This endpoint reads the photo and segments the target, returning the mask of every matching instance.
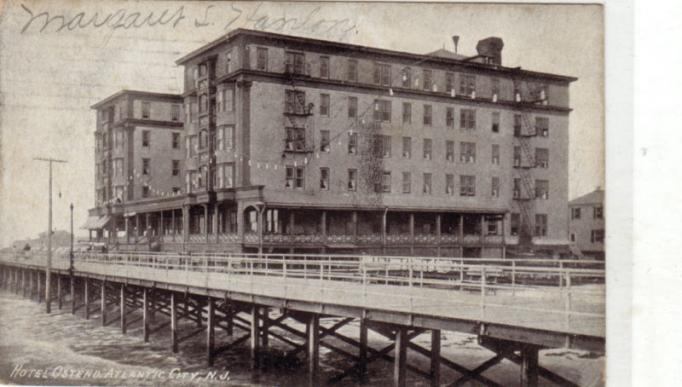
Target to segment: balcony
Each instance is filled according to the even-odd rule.
[[[284,146],[284,152],[301,153],[308,153],[313,152],[313,145],[307,144],[306,143],[305,139],[301,139],[295,140],[285,139]]]

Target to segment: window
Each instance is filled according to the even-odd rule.
[[[500,121],[500,113],[498,112],[493,112],[492,115],[492,125],[491,129],[493,133],[499,133]]]
[[[386,86],[390,86],[391,82],[390,65],[381,63],[376,63],[375,61],[374,68],[374,83]]]
[[[460,175],[460,196],[475,196],[475,176],[467,175]]]
[[[305,91],[291,90],[286,90],[285,95],[285,113],[290,114],[297,114],[301,115],[310,113],[306,105]]]
[[[321,56],[320,59],[320,77],[323,78],[329,78],[329,57],[327,56]]]
[[[348,153],[351,154],[356,154],[357,152],[357,133],[349,133],[348,144]]]
[[[423,124],[427,126],[431,126],[432,124],[432,106],[430,105],[424,105],[423,114]]]
[[[222,126],[217,129],[216,134],[217,132],[216,141],[216,150],[232,150],[234,146],[234,126],[230,125]]]
[[[206,112],[208,109],[208,99],[207,95],[204,94],[199,97],[199,111],[202,112]]]
[[[470,75],[462,74],[460,77],[460,94],[474,98],[476,90],[476,78],[474,75]]]
[[[228,50],[225,55],[225,70],[228,74],[232,72],[233,71],[232,64],[232,50]]]
[[[433,86],[433,82],[432,71],[424,68],[423,73],[423,88],[426,90],[431,90]]]
[[[455,111],[453,107],[447,107],[446,110],[446,126],[449,128],[454,128],[455,118],[454,119]]]
[[[404,102],[402,106],[403,106],[403,110],[402,114],[403,118],[403,123],[411,123],[411,115],[412,117],[411,110],[411,104],[406,102]]]
[[[402,140],[402,154],[403,158],[407,158],[407,159],[411,158],[412,148],[412,141],[411,137],[403,137]]]
[[[518,114],[515,114],[514,117],[513,122],[514,120],[513,127],[513,131],[514,137],[520,137],[522,133],[522,116]]]
[[[323,167],[325,168],[320,168],[320,189],[323,190],[329,190],[330,177],[330,173],[329,168]]]
[[[320,133],[320,150],[323,152],[330,152],[330,134],[329,130],[321,130]]]
[[[549,135],[549,119],[546,117],[536,117],[535,121],[536,133],[539,136],[544,137],[548,137]]]
[[[494,97],[495,96],[499,95],[500,91],[500,79],[498,78],[492,78],[491,81],[491,93]]]
[[[604,230],[600,229],[596,229],[598,230],[591,230],[591,243],[603,243],[604,241]]]
[[[468,130],[476,130],[476,114],[475,110],[471,109],[462,109],[460,112],[460,128]]]
[[[513,151],[513,167],[520,167],[521,165],[521,147],[519,146],[514,146]]]
[[[446,140],[446,161],[450,162],[454,162],[455,153],[454,148],[454,141],[450,140]]]
[[[234,164],[230,163],[220,164],[217,167],[216,179],[215,184],[216,188],[233,188]]]
[[[305,129],[296,127],[288,127],[286,129],[285,150],[290,151],[301,151],[305,150],[306,142]]]
[[[308,73],[304,54],[299,52],[286,52],[285,65],[285,72],[289,74],[296,74],[305,75]]]
[[[348,62],[347,73],[347,77],[348,81],[354,82],[357,81],[357,70],[358,64],[357,60],[353,59],[349,59]]]
[[[142,197],[144,198],[148,198],[150,195],[150,187],[147,185],[143,185],[142,188]]]
[[[379,183],[375,183],[375,192],[391,193],[391,172],[389,171],[383,171],[381,175],[381,180]]]
[[[262,71],[267,71],[268,69],[268,52],[267,48],[262,47],[258,47],[257,50],[256,69]]]
[[[451,93],[455,90],[454,74],[450,72],[446,72],[445,77],[446,84],[445,91],[449,93]]]
[[[430,173],[424,173],[423,176],[423,190],[422,190],[424,194],[430,195],[432,191],[432,174]]]
[[[180,161],[178,160],[172,160],[172,176],[179,176],[180,174]]]
[[[452,174],[446,174],[446,182],[445,193],[448,195],[454,195],[455,184],[454,181],[454,175]]]
[[[411,173],[409,172],[403,172],[402,175],[402,193],[408,194],[411,193]]]
[[[499,165],[500,159],[500,149],[499,145],[495,144],[493,144],[491,153],[492,155],[492,161],[491,159],[492,164],[497,165]]]
[[[176,132],[173,132],[172,135],[172,148],[175,149],[179,149],[180,147],[180,133]]]
[[[204,149],[208,147],[208,131],[206,130],[201,130],[199,134],[199,149]]]
[[[412,79],[412,73],[411,68],[407,67],[402,70],[402,87],[406,88],[410,88],[411,87]]]
[[[577,207],[579,208],[572,208],[571,211],[571,219],[580,219],[581,217],[581,208]]]
[[[500,182],[499,177],[492,177],[491,184],[491,196],[494,197],[499,197],[500,187]]]
[[[496,219],[490,219],[486,218],[487,224],[487,234],[490,235],[498,235],[498,223]]]
[[[535,217],[535,236],[546,236],[547,234],[547,215],[545,214],[536,214]]]
[[[179,121],[180,117],[180,106],[176,104],[172,104],[174,105],[171,105],[171,120],[174,121]]]
[[[320,111],[319,111],[321,116],[329,116],[330,102],[330,98],[329,94],[320,94]]]
[[[351,118],[357,118],[358,101],[357,97],[349,97],[348,100],[348,117]]]
[[[234,90],[228,87],[224,89],[218,93],[218,110],[226,112],[234,112]]]
[[[574,233],[571,233],[570,236],[570,240],[571,242],[575,242],[576,241],[576,237]]]
[[[549,150],[546,148],[535,148],[535,166],[539,168],[545,168],[545,169],[549,167]]]
[[[513,236],[518,236],[519,234],[521,220],[520,215],[519,213],[513,213],[511,214],[510,225],[510,234]]]
[[[476,157],[476,144],[469,142],[460,142],[460,162],[465,163],[475,163]]]
[[[285,188],[304,188],[304,167],[286,166],[286,175]]]
[[[596,219],[602,219],[603,217],[603,207],[601,206],[597,206],[593,207],[593,218]]]
[[[535,180],[535,196],[537,199],[541,199],[545,200],[548,199],[549,195],[549,181],[547,180]]]
[[[424,139],[423,142],[423,158],[429,160],[431,160],[432,156],[432,140],[430,139]]]
[[[142,133],[142,146],[145,147],[149,147],[150,145],[150,131],[148,130],[143,130]]]
[[[146,118],[144,119],[150,118],[150,103],[148,102],[142,102],[142,118]]]
[[[203,63],[199,65],[199,77],[205,77],[207,74],[207,67],[205,63]]]
[[[348,190],[351,191],[356,191],[357,183],[357,170],[355,169],[348,169]]]
[[[391,122],[391,101],[383,100],[375,100],[374,107],[374,121],[380,121]]]
[[[521,197],[521,179],[519,178],[514,178],[513,181],[513,198],[516,199],[520,199]]]
[[[192,157],[197,153],[198,149],[198,140],[196,135],[186,136],[187,147],[187,151],[188,157]]]
[[[114,159],[113,162],[114,172],[114,176],[116,177],[123,176],[123,159]]]
[[[151,174],[150,167],[150,159],[148,158],[143,158],[142,161],[142,174],[145,175],[149,175]]]
[[[375,157],[384,158],[389,158],[391,155],[391,137],[384,135],[375,135],[373,138],[373,153]]]

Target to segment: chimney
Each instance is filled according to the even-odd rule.
[[[458,47],[459,39],[460,39],[459,35],[455,35],[451,37],[453,38],[452,39],[454,44],[454,53],[458,54]]]
[[[501,65],[501,54],[504,44],[501,38],[497,37],[488,37],[488,38],[481,40],[477,43],[476,48],[478,55],[486,58],[488,63],[499,65]]]

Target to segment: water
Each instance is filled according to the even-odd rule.
[[[40,385],[126,385],[147,386],[225,385],[236,386],[302,386],[307,384],[304,360],[286,361],[282,354],[291,347],[270,337],[271,349],[264,357],[265,369],[255,372],[250,371],[248,341],[217,356],[214,367],[208,368],[205,362],[204,335],[200,334],[180,345],[180,352],[174,355],[170,350],[168,327],[151,335],[150,343],[144,343],[139,321],[130,326],[126,335],[121,334],[115,312],[109,313],[110,325],[103,327],[97,313],[89,320],[71,314],[66,306],[60,312],[53,303],[53,314],[47,315],[44,311],[45,306],[13,294],[0,291],[0,383]],[[554,350],[541,352],[540,360],[542,365],[584,386],[599,386],[604,384],[602,380],[604,358],[577,351]],[[475,336],[445,332],[441,354],[471,369],[491,357],[492,353],[477,346]],[[321,347],[321,380],[325,380],[349,367],[352,362]],[[518,367],[510,362],[504,361],[484,374],[488,377],[506,386],[518,385]],[[380,360],[370,363],[368,386],[392,385],[392,364]],[[428,371],[428,359],[410,351],[410,363]],[[381,348],[390,343],[370,331],[369,342],[375,348]],[[429,386],[427,379],[409,373],[409,385]],[[216,328],[216,347],[228,343],[232,340],[220,330]],[[357,335],[357,325],[350,324],[338,331],[354,339]],[[458,377],[443,366],[442,381],[449,383]],[[179,337],[195,329],[193,324],[179,323]],[[361,384],[357,379],[347,378],[336,384],[343,387]],[[428,349],[429,343],[428,334],[415,338],[416,343]],[[334,339],[334,344],[352,353],[357,350]],[[243,335],[243,331],[235,329],[235,338]],[[325,321],[322,325],[329,326],[337,321]],[[157,318],[160,323],[166,321],[162,316]],[[138,317],[134,314],[129,317],[129,321]]]

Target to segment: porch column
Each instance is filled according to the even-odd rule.
[[[257,209],[258,211],[257,229],[258,233],[259,246],[258,250],[259,254],[263,254],[263,244],[264,222],[264,213],[266,208],[264,204],[262,207]]]
[[[147,233],[147,238],[149,242],[151,235],[150,231],[151,231],[150,217],[150,213],[146,213],[145,216],[145,230]]]
[[[358,231],[358,215],[357,211],[352,211],[352,223],[353,235],[353,239],[355,240],[357,239]]]
[[[506,214],[503,214],[500,221],[501,223],[501,240],[502,238],[501,256],[503,259],[506,258],[506,241],[505,222]]]
[[[126,242],[128,245],[130,242],[130,234],[129,217],[124,216],[125,224]]]
[[[409,222],[410,242],[410,251],[411,255],[414,255],[414,248],[415,230],[415,226],[414,213],[411,212],[409,215]]]
[[[188,205],[183,205],[182,210],[182,238],[183,244],[187,243],[189,240],[189,232],[190,208]]]
[[[464,241],[464,231],[463,233],[464,221],[463,222],[464,216],[465,215],[461,214],[459,215],[458,226],[458,239],[460,247],[460,256],[463,257],[464,255],[464,245],[463,247]]]
[[[436,230],[437,253],[437,257],[438,255],[440,258],[441,248],[441,214],[439,213],[440,214],[436,214],[435,224]]]
[[[289,220],[288,233],[289,235],[293,235],[294,234],[295,220],[295,213],[293,209],[289,210]]]
[[[165,232],[164,221],[163,211],[160,211],[159,217],[158,232],[161,237],[163,237]]]
[[[382,217],[382,253],[385,253],[386,242],[387,222],[387,216],[388,208],[385,208]]]
[[[321,221],[320,228],[322,237],[322,241],[326,243],[327,237],[327,213],[324,209],[321,213],[320,223]],[[321,252],[326,253],[326,248],[324,245]]]
[[[215,203],[213,207],[212,228],[212,230],[215,235],[215,243],[219,243],[219,232],[218,227],[219,223],[218,221],[219,211],[219,207],[218,203]]]
[[[209,241],[209,230],[208,226],[209,226],[208,220],[209,212],[208,208],[208,204],[204,204],[206,205],[203,205],[204,209],[204,228],[206,240],[206,243],[210,242]]]
[[[480,216],[480,242],[482,245],[485,241],[485,236],[486,232],[485,229],[486,223],[485,216],[486,215],[482,214]]]
[[[171,223],[172,237],[172,241],[175,242],[175,239],[177,231],[175,215],[176,210],[174,208],[171,212]]]

